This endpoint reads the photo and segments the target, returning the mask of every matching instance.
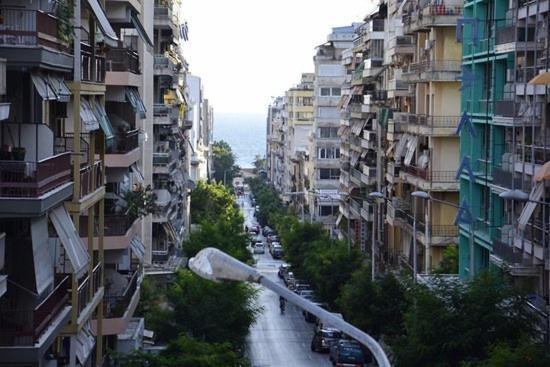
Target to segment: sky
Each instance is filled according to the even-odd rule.
[[[313,56],[315,47],[325,42],[332,27],[349,25],[353,22],[361,21],[373,6],[373,0],[183,0],[183,18],[188,21],[189,41],[184,44],[185,55],[190,65],[191,74],[202,77],[205,95],[212,103],[216,114],[236,114],[265,115],[272,96],[282,95],[284,91],[298,83],[302,72],[313,72]]]

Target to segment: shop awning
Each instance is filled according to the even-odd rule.
[[[144,104],[140,96],[138,89],[135,87],[126,87],[125,90],[126,99],[130,104],[133,108],[135,112],[139,114],[141,119],[147,118],[146,117],[146,109]]]
[[[131,249],[133,254],[141,261],[143,261],[145,253],[145,249],[144,245],[139,236],[135,235],[130,242],[130,247]]]
[[[86,361],[88,360],[95,345],[95,339],[91,327],[89,320],[82,328],[78,333],[76,337],[75,348],[75,354],[77,359],[82,366],[86,365]]]
[[[87,270],[90,260],[86,247],[82,241],[66,209],[62,204],[56,208],[50,211],[49,217],[55,229],[67,256],[73,268],[73,272],[79,276]]]
[[[99,129],[99,122],[90,104],[90,103],[86,97],[81,97],[80,110],[80,115],[83,128],[84,132],[88,133]]]
[[[153,43],[149,37],[139,18],[138,14],[134,11],[131,11],[130,17],[133,25],[142,40],[145,42],[147,50],[151,53],[153,48]]]
[[[163,228],[164,228],[166,233],[170,238],[173,242],[173,243],[177,245],[178,243],[177,233],[176,232],[173,226],[170,221],[163,223]]]
[[[54,262],[50,252],[48,231],[48,225],[46,216],[31,218],[31,233],[34,267],[34,274],[36,282],[36,293],[41,294],[54,282]]]
[[[103,105],[102,105],[98,99],[95,103],[94,110],[97,119],[104,133],[107,140],[110,140],[114,138],[114,130],[110,120]]]
[[[544,181],[539,182],[533,187],[529,196],[529,201],[525,203],[525,204],[521,213],[518,221],[518,225],[519,229],[523,231],[530,219],[533,214],[535,209],[538,204],[537,202],[541,199],[544,192],[545,186]]]
[[[407,144],[407,152],[404,161],[405,166],[409,166],[412,160],[415,151],[417,146],[418,138],[417,136],[412,136],[409,140]]]
[[[49,74],[47,78],[50,84],[50,86],[54,91],[57,97],[57,101],[66,103],[69,102],[72,94],[70,90],[67,86],[64,81],[61,77]]]
[[[47,77],[40,73],[32,73],[31,78],[36,89],[39,94],[43,100],[57,100],[58,98],[54,90],[53,86],[50,82]]]
[[[118,44],[118,38],[116,34],[108,20],[106,13],[103,7],[98,0],[87,0],[88,5],[96,20],[98,25],[102,32],[105,38],[105,43],[115,48]]]
[[[545,85],[550,84],[550,72],[548,71],[547,71],[537,75],[528,82],[528,84],[537,85]]]

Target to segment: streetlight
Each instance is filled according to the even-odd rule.
[[[416,234],[416,220],[417,202],[417,198],[420,198],[424,200],[428,200],[431,198],[429,194],[423,191],[415,191],[410,194],[414,197],[413,218],[413,283],[416,283],[417,273],[418,272],[417,267],[417,255]],[[428,258],[428,253],[426,251],[425,258]]]
[[[376,222],[378,214],[378,208],[375,202],[373,214],[374,215],[372,223],[372,232],[371,237],[372,235],[371,246],[371,279],[374,283],[375,277],[375,248],[376,250],[375,242]],[[368,194],[368,197],[374,200],[381,199],[387,199],[381,192],[375,191]]]
[[[511,190],[505,191],[499,194],[499,197],[505,200],[512,200],[516,201],[525,202],[530,201],[529,199],[529,195],[521,190],[515,189],[516,190]]]
[[[329,312],[301,297],[284,287],[270,280],[264,276],[255,269],[243,263],[223,252],[215,248],[210,247],[202,250],[193,258],[189,259],[189,268],[195,273],[203,278],[215,281],[222,281],[227,280],[251,282],[257,283],[271,290],[297,306],[315,315],[325,322],[330,323],[368,348],[374,356],[379,366],[384,367],[390,367],[389,361],[384,351],[378,342],[369,335],[354,326],[335,316]]]

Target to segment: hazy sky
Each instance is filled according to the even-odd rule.
[[[315,46],[324,43],[333,26],[344,26],[361,20],[373,6],[373,0],[183,0],[183,11],[189,27],[189,41],[184,46],[186,56],[192,73],[203,78],[206,97],[210,99],[217,113],[232,113],[265,114],[271,96],[281,95],[288,88],[299,82],[301,72],[313,72],[313,63],[312,58]]]

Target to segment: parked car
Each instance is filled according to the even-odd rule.
[[[287,273],[283,278],[283,280],[287,286],[287,287],[295,282],[295,280],[293,272],[287,272]]]
[[[294,292],[296,293],[300,296],[305,298],[308,299],[312,299],[314,296],[314,291],[310,289],[303,289],[305,290],[301,290]]]
[[[262,233],[266,238],[269,235],[274,233],[273,228],[272,230],[269,226],[265,226],[262,231]]]
[[[288,286],[288,288],[296,293],[297,293],[300,291],[308,290],[312,290],[312,288],[310,284],[300,280],[294,280],[296,281],[292,284]]]
[[[289,264],[281,264],[278,271],[278,277],[282,279],[286,276],[286,274],[290,271],[291,267]]]
[[[282,247],[278,246],[278,247],[273,246],[271,249],[271,254],[274,260],[275,259],[282,259],[283,255],[283,252]]]
[[[302,313],[306,322],[312,323],[318,321],[318,318],[313,314],[312,314],[305,310],[302,310]],[[314,298],[310,300],[310,301],[316,305],[327,310],[329,309],[327,303],[322,302],[318,301]]]
[[[264,254],[265,252],[265,248],[263,242],[256,242],[254,246],[253,253],[256,254]]]
[[[276,234],[272,234],[268,236],[267,239],[268,244],[279,243],[279,239],[277,235]]]
[[[317,352],[329,352],[332,343],[336,342],[338,340],[342,337],[342,333],[339,329],[333,328],[316,328],[311,344],[311,350]]]
[[[361,345],[357,341],[350,339],[341,339],[332,343],[330,349],[330,355],[329,357],[334,366],[364,367],[367,363],[371,363],[372,361],[370,354],[365,354]]]

